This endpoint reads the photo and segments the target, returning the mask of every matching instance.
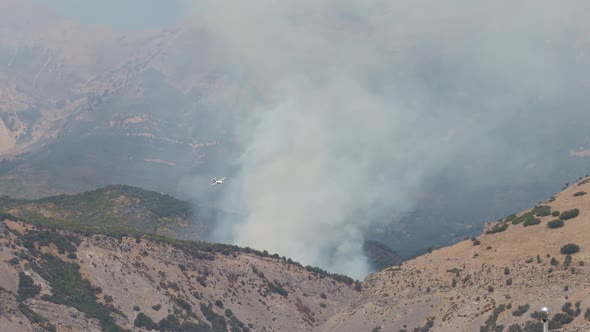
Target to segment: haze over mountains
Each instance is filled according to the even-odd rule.
[[[360,277],[368,272],[363,250],[364,239],[378,240],[406,256],[477,233],[484,222],[523,209],[551,195],[567,182],[587,173],[588,116],[588,23],[584,15],[588,3],[576,1],[560,6],[545,0],[516,5],[503,2],[484,5],[459,0],[451,6],[432,1],[363,3],[359,1],[285,2],[256,1],[241,5],[224,1],[200,1],[189,9],[197,16],[158,30],[162,25],[129,29],[100,20],[60,15],[79,15],[75,11],[51,13],[51,3],[9,0],[0,3],[0,148],[3,160],[0,170],[0,190],[6,194],[28,198],[89,190],[112,184],[129,184],[193,200],[198,205],[224,210],[228,218],[213,218],[221,226],[211,239],[270,250],[310,264]],[[228,175],[227,186],[211,191],[207,184],[209,177]],[[117,13],[116,4],[104,3],[103,13]]]

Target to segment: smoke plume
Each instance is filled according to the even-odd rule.
[[[543,155],[543,150],[560,132],[549,133],[551,124],[563,124],[565,118],[582,115],[584,74],[586,70],[588,45],[578,42],[588,26],[584,19],[588,4],[580,1],[561,3],[548,1],[494,2],[453,1],[271,0],[236,1],[212,0],[192,3],[200,20],[222,44],[234,72],[249,79],[264,96],[237,133],[244,147],[237,176],[228,180],[223,204],[229,209],[244,211],[245,219],[239,222],[234,219],[222,220],[218,232],[219,239],[281,254],[298,261],[360,278],[367,274],[369,268],[362,250],[364,233],[378,220],[391,220],[395,215],[415,208],[417,193],[443,169],[463,172],[474,179],[490,175],[484,181],[505,181]],[[576,104],[562,107],[574,99]]]

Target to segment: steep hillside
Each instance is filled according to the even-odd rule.
[[[33,200],[17,199],[6,196],[0,197],[0,210],[22,219],[42,225],[51,226],[55,224],[66,225],[73,230],[88,232],[102,231],[114,234],[123,233],[131,234],[144,233],[185,240],[206,240],[214,228],[217,218],[228,212],[213,208],[195,205],[168,195],[125,185],[110,185],[103,188],[77,194],[52,196]],[[373,267],[378,270],[401,263],[404,259],[390,248],[376,241],[366,241],[364,251]]]
[[[150,237],[128,237],[88,236],[52,229],[43,229],[23,222],[13,221],[14,217],[4,214],[0,236],[0,315],[1,330],[20,331],[36,331],[40,327],[49,331],[138,331],[142,328],[170,331],[312,331],[359,296],[359,287],[348,277],[328,274],[318,269],[304,267],[287,259],[261,252],[229,246],[190,242],[182,242]]]
[[[79,194],[53,196],[35,200],[14,199],[9,197],[0,197],[0,209],[17,217],[50,225],[57,220],[73,225],[90,228],[100,229],[111,228],[118,230],[138,231],[142,232],[188,239],[203,238],[211,221],[204,218],[199,218],[189,203],[174,198],[170,196],[134,187],[119,185],[113,185]]]
[[[323,327],[325,331],[482,331],[539,331],[539,309],[546,305],[550,310],[550,328],[565,331],[588,331],[590,327],[590,269],[586,264],[590,257],[590,199],[590,179],[583,179],[534,208],[489,224],[481,236],[463,241],[449,247],[438,249],[403,264],[369,276],[364,280],[362,297],[348,310],[333,317]]]

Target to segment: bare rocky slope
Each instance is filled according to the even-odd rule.
[[[4,214],[0,244],[0,326],[3,331],[38,331],[42,329],[52,331],[114,331],[156,329],[169,331],[311,331],[358,298],[360,286],[347,277],[329,274],[318,269],[307,268],[279,256],[236,247],[130,237],[85,236],[53,229],[41,229]]]

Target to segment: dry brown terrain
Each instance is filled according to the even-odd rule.
[[[572,322],[563,326],[562,331],[590,331],[590,323],[584,316],[586,308],[590,307],[590,268],[586,264],[590,256],[590,195],[573,196],[577,192],[590,190],[590,184],[584,182],[574,184],[543,204],[550,206],[552,211],[579,209],[579,216],[565,221],[564,227],[553,229],[547,227],[547,222],[558,218],[549,215],[540,218],[540,224],[524,227],[522,222],[514,226],[510,221],[506,231],[493,234],[484,234],[478,237],[480,244],[475,246],[473,240],[466,240],[449,247],[442,248],[387,270],[368,276],[363,283],[362,297],[350,309],[331,318],[324,326],[324,331],[369,331],[380,326],[379,331],[414,331],[416,327],[424,326],[428,319],[434,318],[432,331],[478,331],[485,324],[496,308],[499,312],[495,325],[503,325],[505,331],[513,324],[524,326],[526,321],[536,321],[529,315],[544,306],[549,307],[552,316],[561,312],[563,304],[570,302],[575,312],[575,304],[579,301],[580,313],[574,315]],[[565,255],[560,253],[560,248],[567,243],[577,244],[582,250],[573,255],[570,267],[564,267]],[[515,309],[526,304],[530,306],[527,312],[519,317],[512,314]],[[502,223],[495,222],[488,225],[487,230]],[[552,257],[560,263],[556,266],[550,264]],[[528,331],[536,331],[532,326]],[[507,285],[508,278],[512,284]]]
[[[96,292],[98,302],[106,304],[117,311],[111,315],[120,327],[140,331],[133,323],[140,311],[157,323],[172,313],[181,322],[190,322],[211,325],[200,306],[211,305],[211,309],[226,321],[222,324],[230,329],[231,315],[243,324],[241,331],[312,331],[330,317],[348,307],[360,294],[350,285],[314,273],[280,259],[236,252],[227,255],[219,254],[198,258],[169,244],[131,238],[116,239],[104,236],[81,237],[76,250],[76,258],[68,258],[65,253],[60,254],[55,244],[43,245],[36,241],[34,247],[45,253],[50,253],[64,262],[74,262],[80,265],[79,273],[101,291]],[[50,279],[31,266],[44,260],[23,245],[23,235],[35,228],[27,224],[6,220],[7,230],[0,238],[0,325],[3,331],[33,331],[41,325],[30,322],[19,308],[19,301],[15,297],[19,291],[19,270],[31,276],[35,284],[41,285],[41,291],[33,297],[20,302],[49,321],[59,331],[101,331],[101,323],[73,306],[65,306],[53,303],[43,296],[53,294]],[[271,283],[276,281],[288,294],[273,292]],[[188,308],[178,303],[188,303]]]

